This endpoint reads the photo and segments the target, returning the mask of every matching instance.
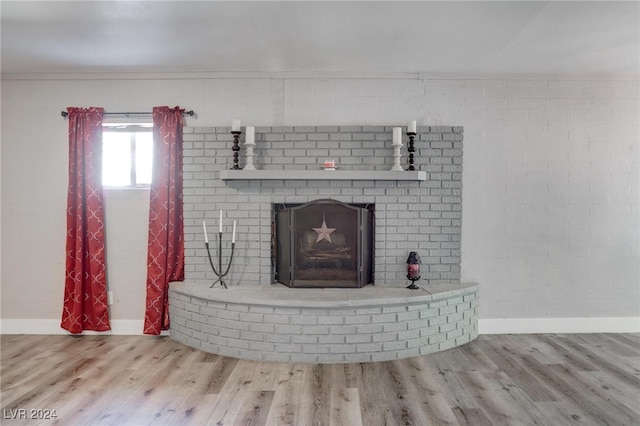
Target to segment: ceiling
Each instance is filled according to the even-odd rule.
[[[13,1],[1,0],[1,69],[3,74],[44,73],[149,72],[314,72],[504,74],[640,75],[640,2],[545,2],[535,1],[487,2],[483,1],[461,2],[424,1],[420,2],[338,2],[98,1]]]

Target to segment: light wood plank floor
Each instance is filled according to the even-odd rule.
[[[1,401],[3,425],[35,424],[86,425],[343,425],[349,426],[402,425],[640,425],[640,334],[548,335],[482,335],[470,344],[439,353],[400,361],[356,364],[325,365],[249,362],[205,353],[175,342],[166,337],[132,336],[61,336],[1,335]],[[32,419],[53,413],[45,410],[55,410],[56,419]]]

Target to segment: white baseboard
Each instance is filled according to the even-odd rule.
[[[640,332],[640,317],[601,317],[599,318],[535,318],[513,319],[479,319],[478,330],[480,334],[528,334],[551,333],[636,333]]]
[[[68,335],[72,334],[60,327],[60,320],[44,319],[4,319],[0,321],[0,328],[1,334],[32,334],[55,335],[55,334]],[[144,320],[110,320],[111,330],[104,332],[86,331],[81,334],[90,335],[143,335],[143,330]],[[168,335],[169,331],[162,331],[160,335]]]

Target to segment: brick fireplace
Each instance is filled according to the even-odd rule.
[[[462,127],[419,127],[417,133],[416,171],[389,171],[393,164],[392,127],[378,126],[256,127],[255,171],[229,170],[232,163],[232,140],[228,127],[186,128],[184,145],[185,283],[172,283],[169,294],[172,339],[211,353],[246,359],[269,361],[329,363],[382,361],[428,354],[464,344],[477,337],[478,285],[460,283],[460,262],[462,203]],[[329,203],[317,209],[296,233],[284,237],[292,241],[283,270],[288,271],[292,262],[300,261],[304,278],[316,279],[320,275],[314,266],[335,268],[322,278],[323,282],[334,273],[348,278],[354,259],[365,253],[354,251],[347,256],[337,255],[356,246],[357,237],[347,235],[354,227],[343,213],[327,208],[335,203],[371,211],[371,275],[363,280],[374,284],[348,288],[322,283],[321,288],[292,288],[269,284],[284,280],[273,271],[282,252],[272,237],[277,227],[296,229],[297,217],[279,221],[275,213],[279,208],[294,209],[319,200]],[[208,288],[215,278],[209,264],[203,242],[202,219],[217,230],[220,209],[223,213],[223,259],[229,258],[232,222],[237,221],[237,242],[232,268],[226,280],[230,289]],[[407,290],[406,261],[410,251],[417,251],[423,262],[418,290]],[[326,159],[335,159],[337,170],[327,171],[320,168]],[[322,236],[333,235],[334,228],[335,238],[325,242]],[[239,162],[244,166],[244,149]]]
[[[237,220],[237,242],[234,260],[227,282],[231,285],[264,285],[273,283],[271,242],[273,221],[272,206],[276,204],[306,203],[318,199],[330,199],[346,203],[375,204],[374,284],[389,286],[406,286],[406,261],[409,251],[417,251],[422,259],[422,278],[419,285],[459,283],[462,209],[462,157],[463,127],[439,126],[421,126],[417,128],[416,147],[416,168],[424,178],[403,180],[385,175],[393,164],[392,126],[295,126],[291,127],[256,127],[256,142],[254,162],[258,171],[239,177],[227,172],[232,163],[232,138],[227,127],[185,127],[184,142],[184,198],[186,263],[185,268],[186,281],[197,283],[210,283],[216,279],[210,269],[203,243],[202,220],[217,228],[219,211],[223,209],[223,257],[229,253],[232,221]],[[337,171],[323,171],[320,167],[326,159],[335,159]],[[291,175],[259,177],[262,172],[288,171]],[[405,135],[402,153],[405,161],[407,139]],[[240,153],[240,165],[244,165],[244,148]]]

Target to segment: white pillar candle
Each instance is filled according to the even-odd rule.
[[[408,128],[407,132],[410,133],[416,133],[417,124],[415,120],[414,121],[410,121],[408,124]]]
[[[219,233],[222,233],[222,210],[220,210],[219,223]]]
[[[401,127],[394,127],[393,130],[393,140],[392,145],[396,146],[397,145],[402,145],[402,131]]]
[[[253,126],[246,126],[245,130],[246,134],[245,144],[251,145],[255,144],[255,127]]]
[[[236,220],[234,220],[233,223],[233,228],[232,239],[232,243],[235,243],[236,231]]]
[[[241,131],[241,121],[238,119],[232,119],[232,122],[231,131],[237,132]]]
[[[206,223],[203,219],[203,225],[204,235],[205,243],[209,244],[207,243],[209,242],[207,232]]]

